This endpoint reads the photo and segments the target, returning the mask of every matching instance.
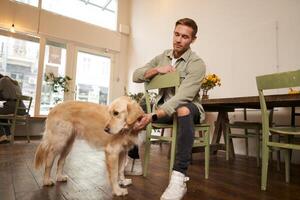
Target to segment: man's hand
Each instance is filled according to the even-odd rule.
[[[164,65],[166,66],[154,67],[156,68],[151,68],[145,72],[144,77],[145,79],[149,79],[157,75],[158,74],[165,74],[167,73],[176,71],[176,70],[173,66],[169,65]]]
[[[152,120],[152,114],[145,114],[141,120],[135,123],[134,127],[132,128],[135,130],[141,130],[145,128]]]
[[[173,66],[169,65],[165,65],[167,66],[156,67],[156,69],[158,72],[158,73],[162,74],[166,74],[167,73],[176,71],[176,70]]]

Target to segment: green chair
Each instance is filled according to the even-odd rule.
[[[247,121],[247,111],[245,108],[243,111],[244,117],[244,121],[236,121],[232,123],[226,123],[225,143],[226,145],[226,160],[229,160],[229,151],[230,141],[231,143],[233,138],[240,138],[245,139],[246,151],[246,155],[248,158],[249,154],[249,144],[248,139],[251,138],[255,138],[256,148],[256,152],[257,166],[259,166],[260,162],[260,143],[262,124],[259,122],[255,122]],[[245,132],[241,133],[236,133],[233,131],[241,129]]]
[[[15,143],[14,142],[15,130],[17,125],[25,125],[26,127],[26,131],[28,144],[30,142],[29,129],[28,131],[29,121],[30,117],[29,112],[31,105],[32,101],[32,97],[26,96],[18,96],[16,100],[15,112],[13,114],[1,115],[0,114],[0,119],[3,119],[8,121],[6,122],[0,122],[0,125],[5,126],[9,126],[11,130],[11,144]],[[25,103],[25,107],[23,107],[21,102]],[[21,113],[26,113],[23,115],[19,114]]]
[[[300,145],[293,143],[293,140],[277,141],[273,141],[269,139],[269,134],[277,134],[282,137],[283,136],[290,138],[294,136],[300,135],[300,128],[294,127],[269,127],[269,121],[267,111],[267,107],[264,95],[264,91],[268,90],[285,88],[294,87],[300,87],[300,70],[296,71],[292,71],[272,74],[260,76],[256,77],[256,81],[259,95],[262,118],[262,165],[261,186],[261,190],[266,190],[267,182],[268,166],[269,154],[269,150],[273,148],[278,148],[284,150],[285,154],[285,168],[286,182],[289,182],[290,176],[290,154],[292,149],[296,150],[300,150]]]
[[[155,139],[158,140],[167,141],[171,143],[170,161],[169,174],[171,174],[175,158],[176,139],[177,133],[177,117],[178,116],[174,115],[173,124],[151,123],[147,126],[146,131],[145,155],[144,156],[144,176],[147,176],[149,159],[150,157],[150,152],[151,140]],[[166,88],[175,87],[175,94],[180,84],[180,78],[178,72],[175,72],[162,75],[158,75],[152,78],[150,82],[145,83],[145,95],[146,99],[147,113],[151,113],[151,108],[149,94],[149,90]],[[194,143],[194,147],[204,147],[205,151],[205,177],[207,180],[209,173],[209,144],[210,124],[195,124],[195,131],[200,131],[203,133],[199,137],[195,137]],[[152,130],[159,129],[164,129],[169,128],[173,130],[170,136],[166,136],[152,135]]]
[[[260,165],[260,157],[261,137],[262,123],[260,122],[252,122],[247,120],[247,109],[245,108],[243,109],[244,121],[236,121],[232,123],[227,123],[225,124],[226,128],[225,137],[225,141],[226,147],[225,145],[226,155],[226,160],[229,160],[230,151],[230,143],[232,143],[232,139],[234,138],[238,138],[245,139],[246,153],[247,158],[249,155],[249,143],[248,139],[250,138],[254,138],[255,139],[256,149],[256,153],[257,167],[261,166]],[[269,112],[269,119],[271,125],[273,121],[273,110],[272,108]],[[280,154],[277,150],[277,165],[278,171],[280,168]],[[232,129],[236,130],[237,129],[242,129],[244,133],[234,133]]]

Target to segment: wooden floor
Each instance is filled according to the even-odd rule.
[[[94,150],[90,148],[82,141],[77,141],[72,151],[67,160],[64,171],[69,177],[68,183],[59,183],[52,187],[42,187],[42,170],[38,171],[33,168],[33,163],[34,153],[39,141],[37,140],[28,144],[24,141],[18,141],[12,146],[8,144],[0,144],[0,200],[12,200],[16,199],[21,200],[72,199],[84,200],[91,199],[103,199],[154,200],[158,199],[164,190],[168,183],[167,145],[152,145],[150,170],[147,178],[140,176],[133,177],[133,185],[128,187],[129,193],[126,197],[111,197],[111,189],[108,183],[104,160],[104,156],[103,152]],[[277,173],[275,164],[270,166],[269,180],[267,193],[260,191],[260,169],[256,167],[256,159],[242,156],[237,157],[234,161],[226,162],[223,153],[211,157],[210,176],[208,180],[204,180],[204,159],[201,153],[193,154],[193,163],[188,172],[190,179],[188,183],[188,191],[184,199],[189,200],[253,200],[257,199],[270,200],[277,200],[300,199],[300,171],[299,166],[292,166],[291,175],[291,183],[287,185],[284,181],[283,167],[281,171]]]

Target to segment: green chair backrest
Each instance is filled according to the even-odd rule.
[[[16,104],[15,115],[17,115],[19,113],[26,113],[26,115],[29,115],[29,112],[31,107],[32,101],[32,97],[23,95],[19,96],[17,96],[17,100]],[[23,102],[25,106],[25,107],[22,106],[24,105],[20,102]]]
[[[256,77],[257,86],[258,90],[278,89],[282,88],[297,87],[299,86],[300,78],[300,70],[295,70],[297,71],[291,71],[266,75]]]
[[[146,82],[145,85],[145,89],[148,90],[162,88],[166,88],[179,86],[180,82],[179,72],[172,72],[172,73],[162,74],[163,75],[158,75],[152,78],[150,82]]]
[[[263,127],[266,128],[265,132],[269,132],[269,126],[266,126],[270,123],[269,122],[266,103],[263,91],[266,90],[277,89],[295,87],[299,87],[300,85],[300,70],[295,70],[297,71],[291,71],[271,74],[259,76],[256,77],[256,81],[259,95],[261,109],[262,113],[262,117]]]
[[[173,72],[171,73],[164,74],[160,75],[157,75],[150,80],[149,82],[145,82],[145,96],[146,100],[147,112],[149,113],[151,112],[150,97],[148,91],[148,90],[175,87],[175,94],[180,84],[180,77],[178,72]]]

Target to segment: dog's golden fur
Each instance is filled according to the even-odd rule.
[[[131,184],[131,180],[124,177],[124,170],[126,159],[126,151],[134,145],[137,141],[138,133],[132,130],[134,124],[144,113],[140,106],[129,98],[124,96],[117,99],[108,106],[85,102],[73,101],[66,102],[59,104],[52,109],[47,118],[46,125],[42,141],[36,150],[35,159],[35,167],[38,168],[45,163],[45,169],[43,181],[43,185],[53,185],[54,181],[51,179],[50,174],[54,159],[59,156],[57,167],[57,181],[66,181],[68,177],[62,174],[65,160],[73,145],[75,138],[79,137],[85,139],[87,143],[96,148],[101,148],[105,150],[107,168],[110,182],[112,187],[113,193],[118,195],[127,195],[127,189],[121,188],[119,184],[124,185]]]

